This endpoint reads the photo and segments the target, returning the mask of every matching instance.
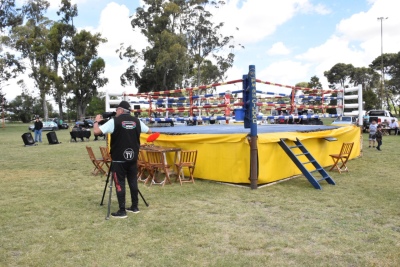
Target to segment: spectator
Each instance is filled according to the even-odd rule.
[[[375,135],[376,137],[377,144],[378,144],[376,148],[377,148],[377,150],[381,151],[380,146],[381,148],[382,142],[382,137],[383,135],[382,130],[382,126],[380,125],[377,126],[377,131]]]
[[[39,116],[36,116],[35,123],[34,122],[34,127],[35,143],[39,142],[42,143],[42,133],[43,123],[40,121]]]
[[[375,148],[376,134],[377,130],[377,124],[375,120],[373,120],[370,125],[369,128],[369,147],[370,149],[372,145],[373,148]]]
[[[398,123],[399,122],[395,121],[395,119],[392,119],[391,123],[389,125],[389,135],[390,135],[392,130],[394,130],[395,131],[395,135],[398,135]]]

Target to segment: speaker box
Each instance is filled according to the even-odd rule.
[[[51,132],[47,133],[47,138],[50,145],[55,144],[59,144],[57,137],[55,132]]]
[[[31,133],[30,132],[26,132],[28,133],[25,133],[21,136],[23,140],[24,144],[24,146],[31,146],[36,145],[33,138]]]

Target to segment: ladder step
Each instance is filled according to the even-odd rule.
[[[308,171],[311,173],[316,172],[318,172],[322,169],[316,169],[312,171]]]
[[[323,177],[319,180],[318,181],[318,182],[323,181],[329,178],[332,178],[329,176],[325,177]]]
[[[287,146],[291,149],[294,148],[298,148],[300,146]]]
[[[298,156],[308,155],[310,153],[306,152],[308,153],[295,154],[296,158]]]

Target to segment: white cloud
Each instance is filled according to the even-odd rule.
[[[93,32],[101,33],[103,37],[107,38],[108,42],[99,46],[99,56],[103,58],[106,62],[106,67],[105,76],[109,79],[109,83],[104,88],[100,89],[101,91],[120,92],[126,91],[132,93],[136,92],[136,90],[133,86],[125,88],[120,85],[120,75],[127,69],[129,65],[127,61],[120,60],[116,51],[121,45],[123,42],[125,47],[131,45],[134,49],[141,50],[148,44],[145,38],[140,32],[134,31],[130,23],[131,19],[129,17],[130,10],[126,6],[117,4],[113,2],[108,4],[101,14],[99,24],[97,28],[93,29]]]
[[[270,49],[267,52],[268,55],[286,55],[290,54],[290,50],[282,43],[284,42],[276,42],[278,43],[274,43]]]

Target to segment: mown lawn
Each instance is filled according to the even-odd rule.
[[[105,219],[107,207],[99,205],[105,184],[105,177],[91,176],[92,166],[84,146],[91,145],[100,157],[99,145],[105,145],[105,141],[69,143],[69,130],[59,130],[57,135],[62,144],[49,146],[44,132],[44,142],[34,147],[24,147],[21,136],[27,129],[28,125],[10,124],[0,130],[0,228],[0,266],[248,266],[400,266],[400,136],[384,136],[382,152],[368,148],[366,135],[364,135],[364,155],[347,163],[351,172],[342,174],[332,173],[336,186],[323,183],[323,190],[315,190],[303,176],[270,186],[253,190],[197,179],[195,184],[156,186],[146,187],[140,183],[140,189],[150,206],[146,206],[140,201],[140,214],[130,214],[127,219]],[[118,208],[115,194],[111,203],[113,212]]]

